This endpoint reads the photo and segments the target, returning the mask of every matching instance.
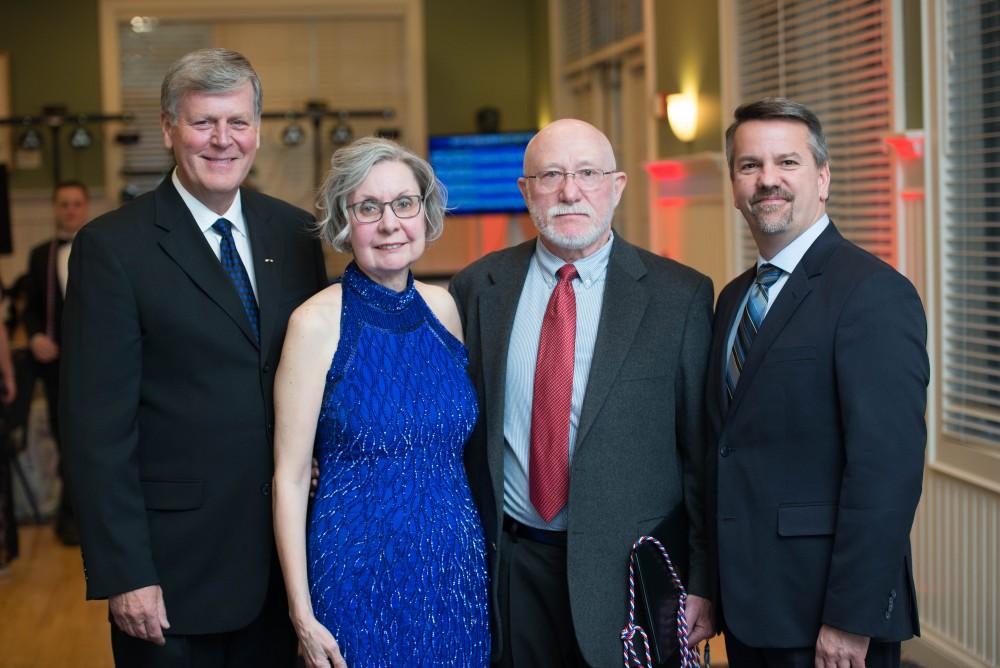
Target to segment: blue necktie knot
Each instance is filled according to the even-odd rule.
[[[259,327],[259,309],[248,273],[236,248],[235,241],[232,231],[232,223],[224,218],[220,218],[211,226],[220,236],[220,263],[234,285],[255,336],[258,341],[260,336]]]

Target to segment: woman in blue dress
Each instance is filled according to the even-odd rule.
[[[467,361],[457,309],[446,290],[414,281],[409,269],[443,228],[445,193],[426,162],[393,142],[366,137],[336,152],[321,195],[327,215],[319,224],[321,236],[339,250],[349,250],[355,258],[340,281],[319,293],[292,313],[275,382],[276,420],[274,498],[275,535],[288,595],[289,611],[308,667],[359,668],[437,666],[482,668],[490,661],[484,539],[462,464],[463,448],[479,414],[474,391],[466,374]],[[309,508],[310,462],[315,452],[319,465],[318,489]]]

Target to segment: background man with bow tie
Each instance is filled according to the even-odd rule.
[[[725,137],[734,201],[746,220],[759,251],[757,264],[724,288],[717,302],[706,402],[710,420],[710,506],[714,575],[731,667],[886,667],[900,664],[900,642],[919,632],[908,537],[921,490],[926,432],[924,414],[929,371],[924,311],[914,286],[891,267],[843,238],[825,213],[831,178],[826,140],[818,118],[800,103],[773,97],[740,106]]]
[[[309,231],[311,215],[292,206],[240,186],[251,167],[258,145],[262,105],[260,80],[244,56],[219,48],[188,53],[170,68],[162,85],[162,135],[178,166],[155,190],[89,224],[74,241],[64,318],[62,412],[69,477],[79,514],[88,598],[108,598],[112,622],[112,646],[117,666],[268,667],[293,665],[296,641],[289,622],[272,535],[270,491],[273,429],[272,386],[288,316],[297,305],[326,285],[320,246]]]
[[[29,257],[26,300],[23,319],[34,364],[35,377],[42,380],[45,392],[51,435],[61,451],[58,411],[61,321],[68,274],[68,263],[73,240],[77,233],[89,220],[89,191],[83,183],[78,181],[65,181],[56,185],[53,194],[53,210],[55,221],[55,236],[33,248]],[[79,544],[79,533],[69,494],[64,483],[57,512],[55,530],[58,537],[65,545]],[[22,389],[30,394],[31,387]],[[60,463],[60,476],[64,467]]]

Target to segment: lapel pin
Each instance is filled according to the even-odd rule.
[[[272,258],[264,258],[264,262],[267,263],[274,263],[274,259]]]

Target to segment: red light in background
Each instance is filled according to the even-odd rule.
[[[885,143],[894,150],[901,161],[907,161],[922,157],[924,150],[924,138],[901,135],[896,135],[884,138]]]
[[[688,175],[684,164],[677,161],[658,161],[645,164],[646,171],[654,178],[661,181],[682,180]]]

